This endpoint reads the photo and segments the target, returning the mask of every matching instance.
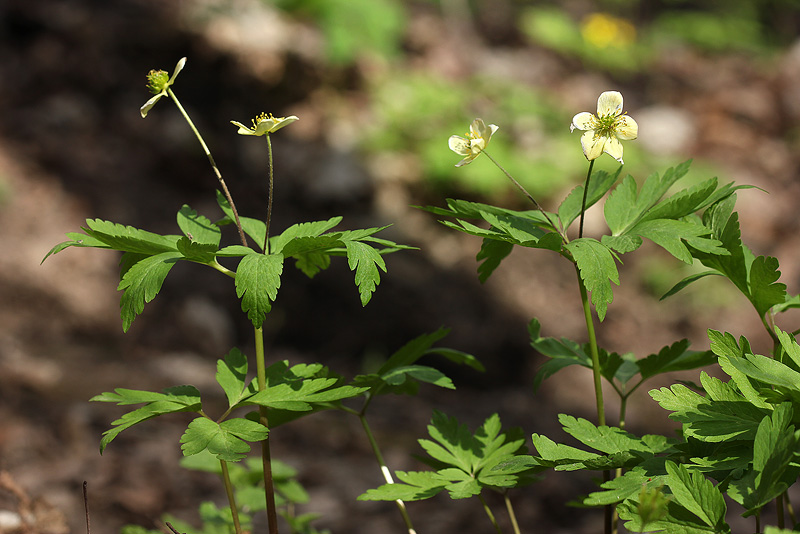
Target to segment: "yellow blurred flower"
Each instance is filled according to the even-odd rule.
[[[577,128],[586,132],[581,137],[581,145],[586,158],[591,161],[597,158],[604,152],[610,155],[622,164],[623,148],[620,140],[632,140],[638,136],[638,125],[635,120],[623,113],[623,98],[620,92],[614,91],[608,91],[602,93],[598,99],[597,110],[597,115],[586,112],[582,112],[575,115],[570,126],[570,132]]]
[[[465,165],[473,161],[487,146],[493,134],[499,127],[493,124],[487,126],[482,119],[476,118],[470,126],[470,131],[463,137],[456,135],[451,136],[448,142],[449,148],[457,154],[464,158],[454,166],[459,167]]]
[[[582,22],[581,27],[581,32],[585,41],[597,48],[601,48],[616,47],[623,48],[634,43],[636,39],[636,28],[627,20],[602,13],[593,13],[585,18]]]

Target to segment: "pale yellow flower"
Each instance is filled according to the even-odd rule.
[[[146,102],[140,109],[141,116],[145,118],[150,109],[164,96],[167,96],[169,87],[173,84],[176,78],[185,65],[188,58],[184,57],[179,60],[171,77],[170,78],[164,70],[152,70],[148,73],[147,78],[148,82],[147,86],[151,93],[155,95]]]
[[[591,161],[597,158],[604,152],[608,154],[621,163],[623,163],[623,148],[620,140],[631,140],[636,138],[638,134],[638,125],[635,120],[623,113],[623,98],[620,92],[614,91],[608,91],[602,93],[598,99],[597,110],[597,116],[585,111],[574,115],[569,131],[576,129],[586,131],[581,137],[581,144],[586,158]]]
[[[271,114],[262,113],[251,121],[254,127],[250,128],[236,121],[231,121],[231,123],[239,127],[238,134],[243,135],[260,136],[272,133],[300,119],[296,116],[282,117],[275,117]]]
[[[470,130],[465,137],[454,135],[450,137],[448,143],[451,150],[464,158],[454,166],[459,167],[465,165],[471,162],[485,149],[498,126],[491,124],[487,126],[482,119],[476,118],[470,126]]]

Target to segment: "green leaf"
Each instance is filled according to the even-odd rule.
[[[199,391],[191,386],[180,386],[173,388],[168,388],[163,393],[117,388],[114,393],[106,392],[92,398],[91,401],[114,402],[120,405],[147,403],[145,406],[127,413],[120,418],[112,422],[112,428],[104,432],[100,445],[101,455],[109,443],[121,432],[141,422],[167,413],[186,412],[198,412],[201,408]]]
[[[778,260],[773,257],[760,256],[755,258],[750,266],[749,279],[749,297],[759,316],[764,317],[773,306],[784,303],[786,299],[786,285],[782,283],[777,282],[781,274],[778,268]]]
[[[333,387],[339,380],[335,378],[315,378],[289,383],[279,383],[275,385],[268,385],[266,389],[258,392],[243,401],[243,405],[257,405],[272,408],[291,411],[310,411],[314,408],[313,403],[327,403],[357,396],[364,392],[367,388],[348,386]]]
[[[566,432],[586,445],[607,454],[614,454],[634,452],[650,453],[654,454],[662,452],[670,447],[665,440],[651,440],[647,442],[619,428],[603,426],[597,426],[585,419],[572,417],[564,414],[559,414],[559,420]],[[658,449],[651,449],[652,445],[657,445]]]
[[[593,173],[589,182],[589,188],[586,197],[586,210],[600,200],[610,189],[616,182],[623,166],[620,166],[615,173],[610,173],[600,170]],[[577,186],[571,191],[558,208],[558,218],[563,228],[567,229],[571,224],[580,214],[583,199],[584,185],[582,184]]]
[[[666,467],[667,474],[666,483],[670,489],[676,502],[696,516],[707,526],[720,530],[726,529],[725,518],[726,507],[723,495],[716,487],[699,472],[689,472],[685,466],[676,464],[667,460]]]
[[[190,241],[203,244],[214,245],[217,249],[220,243],[221,233],[219,227],[214,224],[207,218],[199,214],[187,205],[183,205],[177,215],[177,223],[183,233]]]
[[[181,438],[183,456],[189,456],[207,450],[221,460],[235,462],[243,459],[250,450],[250,446],[246,441],[256,442],[267,438],[269,431],[261,424],[242,418],[229,419],[219,423],[203,417],[198,417],[191,422]]]
[[[376,249],[360,241],[351,241],[349,240],[344,242],[347,251],[348,263],[350,269],[355,271],[355,283],[359,290],[362,306],[367,304],[380,281],[380,275],[379,268],[386,273],[386,266],[383,259]]]
[[[790,403],[781,403],[770,416],[765,416],[759,425],[754,441],[753,458],[753,467],[754,477],[745,476],[731,484],[742,498],[740,502],[746,509],[745,516],[757,513],[764,505],[783,494],[797,478],[797,469],[788,469],[794,458],[798,440],[794,427],[791,423],[793,410]],[[786,479],[787,471],[790,476]]]
[[[570,470],[585,469],[587,462],[599,462],[604,458],[600,455],[579,449],[566,445],[557,443],[543,435],[533,434],[532,437],[533,444],[539,456],[537,460],[540,465],[553,467],[557,470]]]
[[[618,236],[625,233],[637,223],[647,210],[654,206],[673,184],[687,173],[691,163],[691,159],[674,168],[669,168],[661,177],[656,173],[649,175],[637,194],[637,186],[635,180],[629,174],[622,182],[609,196],[604,207],[606,221],[613,235]]]
[[[342,219],[341,215],[324,221],[317,221],[294,224],[286,229],[279,235],[270,238],[270,251],[273,253],[282,253],[286,256],[291,256],[295,254],[302,253],[302,247],[300,244],[304,238],[316,238],[338,225]],[[296,247],[295,251],[284,251],[285,247],[291,243]],[[340,234],[336,234],[330,237],[338,238]],[[292,243],[299,240],[299,243]],[[309,250],[313,248],[309,246]]]
[[[135,228],[97,219],[86,219],[87,227],[82,228],[88,236],[104,243],[111,249],[148,255],[154,255],[166,252],[176,252],[176,243],[180,236],[170,235],[164,236]]]
[[[211,262],[215,259],[218,246],[214,244],[208,244],[192,241],[187,237],[184,236],[179,239],[176,244],[179,252],[188,260],[200,263],[206,264]]]
[[[729,364],[747,376],[755,380],[791,391],[800,393],[800,372],[797,372],[781,362],[765,356],[753,354],[747,354],[742,358],[728,358]]]
[[[447,482],[432,471],[414,472],[408,472],[398,471],[394,473],[402,483],[385,484],[376,489],[370,489],[358,497],[358,501],[393,501],[397,500],[410,501],[424,500],[432,497],[444,490]]]
[[[541,366],[535,376],[533,385],[534,391],[537,391],[543,381],[565,367],[577,364],[591,368],[592,364],[591,358],[579,344],[566,338],[544,338],[540,336],[541,325],[538,320],[534,318],[530,322],[528,326],[532,347],[550,359]]]
[[[687,245],[708,254],[723,255],[729,254],[722,246],[718,240],[702,237],[710,232],[706,227],[691,222],[665,219],[643,221],[636,225],[631,232],[648,239],[656,243],[678,259],[686,263],[691,264],[693,260]]]
[[[722,276],[722,273],[715,270],[711,270],[690,275],[685,278],[676,284],[658,300],[663,300],[677,293],[692,283],[707,276],[713,275]]]
[[[508,242],[494,239],[484,238],[480,250],[477,254],[476,259],[479,263],[478,269],[479,281],[483,284],[497,268],[502,260],[510,254],[513,249],[513,244]]]
[[[237,269],[235,281],[237,296],[242,299],[242,310],[246,312],[251,323],[258,329],[263,323],[266,315],[271,309],[271,302],[276,299],[283,267],[283,254],[265,254],[252,253],[243,257]]]
[[[684,339],[663,348],[657,354],[652,354],[643,359],[637,361],[636,364],[640,371],[643,380],[663,373],[693,369],[713,364],[717,360],[711,351],[688,351],[689,341]]]
[[[225,356],[224,360],[218,360],[217,367],[216,380],[225,393],[231,408],[239,403],[244,397],[251,395],[246,389],[246,378],[248,367],[247,357],[235,347]]]
[[[583,499],[582,504],[588,506],[599,506],[610,505],[621,502],[627,498],[637,496],[641,492],[643,487],[656,488],[663,485],[664,476],[654,476],[643,468],[639,467],[635,467],[622,475],[614,478],[601,484],[602,491],[593,492]]]
[[[123,325],[123,331],[127,332],[136,316],[143,312],[145,303],[152,301],[160,290],[164,280],[177,261],[182,259],[182,255],[174,251],[161,253],[153,256],[149,256],[135,263],[125,273],[117,289],[124,292],[120,302]]]
[[[259,220],[240,216],[239,220],[242,226],[243,231],[254,240],[255,244],[259,250],[263,250],[266,233],[266,222]],[[235,217],[229,203],[221,191],[217,190],[216,195],[218,204],[226,216],[223,220],[217,222],[216,225],[231,224],[235,224]]]
[[[564,246],[571,253],[578,267],[582,279],[586,288],[591,294],[591,299],[600,320],[604,319],[608,305],[613,299],[611,283],[619,284],[619,277],[612,252],[598,241],[588,238],[577,238]]]
[[[422,382],[430,383],[440,387],[451,389],[455,389],[452,380],[436,369],[431,367],[418,365],[409,366],[396,368],[380,377],[389,385],[399,385],[404,383],[407,378],[412,378]]]

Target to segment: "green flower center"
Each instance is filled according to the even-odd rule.
[[[599,117],[596,117],[594,128],[595,134],[600,136],[609,137],[614,136],[619,115],[610,114]]]
[[[169,80],[169,75],[166,71],[160,70],[151,70],[147,76],[147,89],[153,94],[159,94],[167,88]]]

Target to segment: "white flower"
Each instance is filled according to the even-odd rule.
[[[471,162],[485,149],[489,142],[491,137],[499,127],[491,123],[487,127],[482,119],[476,118],[470,126],[470,132],[463,137],[456,135],[450,137],[448,143],[451,150],[464,158],[454,166],[459,167],[465,165]]]
[[[179,60],[171,77],[168,78],[166,72],[162,70],[152,70],[148,73],[147,78],[148,82],[147,87],[155,96],[149,99],[140,109],[141,116],[145,118],[150,109],[156,104],[161,97],[168,95],[167,90],[174,82],[176,78],[185,65],[188,58],[184,57]]]
[[[293,122],[299,120],[297,116],[281,117],[275,117],[271,114],[262,113],[252,120],[253,128],[250,128],[236,121],[231,121],[231,123],[239,127],[238,134],[243,135],[248,135],[257,136],[266,135],[272,133]]]
[[[591,161],[597,158],[604,152],[608,154],[621,163],[623,163],[623,148],[620,140],[631,140],[636,138],[638,134],[638,126],[636,121],[622,112],[623,100],[621,93],[614,91],[608,91],[602,93],[598,99],[597,116],[585,111],[574,115],[569,131],[576,129],[585,131],[580,140],[586,158]]]

